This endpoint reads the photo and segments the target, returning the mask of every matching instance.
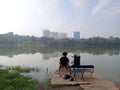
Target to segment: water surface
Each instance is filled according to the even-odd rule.
[[[40,70],[40,72],[31,72],[27,75],[29,75],[36,79],[40,81],[43,81],[47,79],[52,76],[56,69],[58,68],[59,64],[59,59],[62,55],[62,52],[65,50],[53,49],[41,49],[44,51],[38,50],[24,50],[16,48],[17,49],[14,48],[10,49],[2,49],[0,52],[0,65],[11,66],[31,67],[32,67],[41,69]],[[84,49],[76,48],[78,49],[72,48],[66,48],[65,51],[68,51],[68,58],[69,58],[71,62],[74,59],[70,56],[72,56],[76,53],[80,55],[81,57],[81,65],[86,65],[90,64],[95,66],[95,72],[99,73],[107,79],[113,82],[117,85],[120,86],[120,64],[120,51],[116,49],[102,49],[104,50],[98,49],[93,50],[91,49]]]

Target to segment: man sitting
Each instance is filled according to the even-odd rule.
[[[65,71],[70,71],[69,60],[69,58],[67,56],[67,52],[63,52],[63,56],[60,58],[59,65],[59,75],[62,68],[64,68],[67,70]]]

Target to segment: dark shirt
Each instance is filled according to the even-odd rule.
[[[76,55],[74,58],[74,65],[80,65],[80,56],[77,57]]]
[[[65,66],[63,67],[67,67],[67,65],[69,61],[70,60],[66,57],[61,57],[60,60],[60,65]]]

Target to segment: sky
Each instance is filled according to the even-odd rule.
[[[80,36],[81,38],[98,37],[96,36],[103,37],[110,37],[108,36],[120,37],[120,0],[0,0],[0,34],[11,32],[15,34],[24,35],[32,35],[36,36],[41,37],[44,29],[48,29],[51,31],[67,33],[69,37],[73,37],[73,33],[74,31],[78,31],[80,32]]]

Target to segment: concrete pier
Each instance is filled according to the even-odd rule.
[[[91,75],[90,72],[85,72],[84,75],[84,80],[81,80],[81,73],[76,73],[76,81],[70,81],[69,79],[67,80],[63,79],[64,77],[64,75],[60,76],[58,73],[58,71],[56,71],[51,79],[51,83],[57,85],[74,85],[78,84],[79,85],[86,90],[120,90],[118,87],[116,87],[114,83],[105,79],[105,78],[100,75],[96,73],[93,73],[91,77]]]

